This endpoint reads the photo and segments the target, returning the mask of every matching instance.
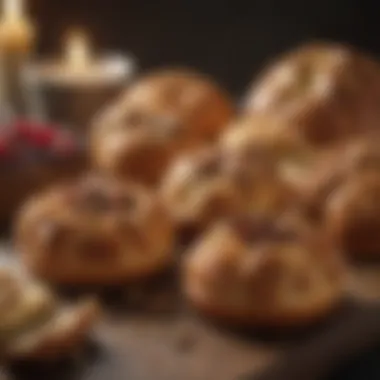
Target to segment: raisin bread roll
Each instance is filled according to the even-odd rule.
[[[342,257],[334,248],[323,233],[312,228],[303,220],[296,221],[288,215],[281,218],[257,218],[250,216],[243,216],[215,224],[190,251],[184,260],[183,271],[183,286],[186,297],[195,308],[209,317],[241,327],[266,327],[286,328],[303,327],[321,320],[331,313],[340,303],[344,294],[346,268]]]
[[[248,114],[256,113],[275,114],[289,122],[283,126],[288,129],[289,133],[297,135],[309,142],[321,147],[379,127],[380,115],[380,71],[378,63],[366,56],[350,48],[336,44],[320,43],[314,43],[299,48],[281,58],[266,70],[253,85],[247,97],[247,103],[246,110]]]
[[[171,222],[161,204],[151,193],[141,186],[90,175],[77,181],[56,187],[31,199],[21,211],[16,226],[16,240],[22,259],[31,272],[49,281],[70,285],[111,285],[130,280],[141,279],[161,271],[172,263],[173,235]]]
[[[124,93],[118,100],[96,118],[93,129],[92,138],[92,155],[95,165],[106,172],[124,178],[130,178],[148,185],[155,185],[159,181],[169,162],[181,152],[191,150],[201,145],[212,143],[232,117],[233,111],[232,102],[228,94],[210,79],[200,74],[190,71],[177,69],[154,72],[141,79]]]
[[[181,228],[197,231],[201,230],[217,220],[249,210],[255,214],[267,214],[276,215],[291,207],[297,203],[297,191],[279,178],[276,174],[271,162],[263,157],[260,150],[255,151],[257,160],[252,162],[247,165],[247,161],[232,158],[216,147],[180,157],[173,165],[164,179],[161,190],[162,198],[176,224]]]

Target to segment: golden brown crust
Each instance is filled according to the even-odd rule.
[[[290,132],[297,135],[309,142],[319,145],[324,145],[377,128],[380,117],[379,107],[380,99],[380,70],[377,63],[348,47],[335,44],[316,43],[301,47],[282,58],[269,68],[253,86],[248,98],[247,113],[253,112],[274,113],[289,122],[283,126]]]
[[[336,251],[325,233],[312,227],[302,218],[293,214],[288,214],[276,220],[259,218],[243,217],[216,225],[189,253],[185,258],[183,269],[183,281],[184,291],[189,301],[202,311],[214,318],[218,317],[227,322],[244,326],[289,327],[296,327],[314,322],[326,316],[340,303],[344,294],[346,268],[341,255]]]
[[[177,69],[155,72],[142,78],[133,85],[108,109],[95,120],[92,136],[92,149],[94,162],[101,169],[118,176],[129,177],[149,185],[156,184],[160,179],[171,159],[181,153],[214,141],[232,117],[233,111],[232,101],[226,93],[208,78],[190,71]]]
[[[231,124],[229,129],[222,135],[221,142],[221,147],[230,160],[234,160],[238,159],[241,162],[245,162],[247,166],[254,166],[258,160],[263,163],[267,163],[267,171],[272,170],[276,171],[276,174],[291,185],[297,187],[302,191],[306,183],[308,183],[320,156],[320,152],[296,137],[288,133],[284,133],[286,128],[282,127],[285,121],[273,115],[256,114],[241,117]]]
[[[196,295],[192,296],[188,294],[192,306],[204,315],[216,321],[224,322],[232,326],[241,327],[252,328],[256,327],[265,328],[285,329],[290,328],[299,328],[311,326],[320,322],[339,308],[340,302],[334,299],[331,303],[327,303],[319,307],[306,309],[302,311],[287,314],[269,315],[259,315],[249,310],[237,312],[230,308],[221,309],[217,307],[207,300],[197,299]]]
[[[173,231],[171,222],[163,207],[154,195],[141,186],[92,175],[78,181],[55,188],[30,200],[21,211],[16,226],[16,243],[26,266],[35,274],[52,282],[76,285],[108,285],[146,277],[156,273],[171,265],[173,257]]]
[[[377,173],[364,173],[352,177],[335,191],[328,199],[326,203],[325,220],[332,237],[345,252],[358,257],[378,257],[380,250],[380,175]]]
[[[360,139],[349,140],[323,153],[314,173],[308,184],[304,189],[305,199],[309,210],[309,214],[317,220],[322,220],[324,216],[324,212],[327,199],[338,189],[353,177],[361,173],[379,173],[380,165],[380,135],[377,133],[371,133],[362,136]]]
[[[257,153],[260,157],[248,165],[244,160],[233,160],[229,155],[218,149],[212,148],[190,154],[182,157],[175,162],[168,172],[162,183],[161,194],[163,200],[177,224],[181,226],[193,225],[203,228],[216,220],[225,218],[250,209],[252,213],[278,214],[297,203],[297,192],[290,186],[275,175],[270,169],[270,164],[265,160],[261,160],[261,152]]]

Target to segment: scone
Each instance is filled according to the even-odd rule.
[[[285,121],[272,115],[255,114],[248,117],[243,117],[232,123],[228,129],[222,136],[220,142],[221,148],[230,160],[239,160],[246,163],[247,166],[254,165],[257,160],[265,160],[271,163],[280,177],[291,185],[297,187],[301,191],[312,175],[320,154],[318,150],[291,135],[284,133],[283,125]]]
[[[380,135],[377,133],[371,133],[360,138],[348,141],[327,151],[322,155],[311,180],[305,188],[305,199],[309,215],[319,221],[323,221],[326,202],[330,196],[343,185],[359,174],[372,173],[380,176]]]
[[[55,283],[71,285],[114,285],[125,281],[142,279],[161,271],[172,263],[173,235],[171,222],[162,206],[151,193],[138,185],[124,183],[92,175],[54,188],[31,199],[21,211],[16,226],[16,243],[22,259],[30,271],[38,276]]]
[[[329,314],[338,306],[344,295],[345,281],[345,265],[341,255],[336,251],[322,232],[308,227],[304,220],[294,221],[292,215],[281,218],[254,218],[247,216],[232,219],[215,225],[190,251],[184,260],[183,271],[183,286],[186,297],[195,308],[209,317],[241,327],[290,328],[303,327],[319,321]]]
[[[267,214],[276,215],[281,213],[296,204],[298,198],[296,190],[278,177],[271,162],[263,157],[259,148],[257,152],[257,160],[252,160],[249,164],[244,160],[235,159],[227,155],[217,147],[196,152],[179,158],[169,170],[162,183],[161,196],[173,219],[178,227],[197,231],[201,230],[217,220],[248,210],[255,214]]]
[[[54,295],[45,287],[33,280],[3,267],[0,270],[0,356],[5,360],[36,360],[41,361],[59,358],[70,354],[82,344],[96,321],[99,309],[97,303],[92,300],[79,301],[76,305],[67,306],[58,301]]]
[[[160,179],[169,162],[179,153],[193,149],[201,145],[212,143],[230,120],[233,113],[233,106],[230,97],[219,86],[203,75],[189,71],[177,69],[155,72],[142,78],[133,85],[113,104],[98,116],[94,123],[92,137],[92,155],[95,165],[106,172],[124,178],[130,178],[148,185],[155,185]]]
[[[380,69],[378,64],[370,58],[350,48],[336,44],[320,43],[314,43],[302,47],[286,55],[270,66],[254,84],[247,97],[246,113],[262,113],[275,114],[290,123],[284,124],[290,134],[296,134],[307,141],[320,146],[326,145],[370,130],[379,128],[380,112]]]

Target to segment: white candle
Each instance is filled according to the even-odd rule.
[[[24,80],[22,73],[33,47],[33,43],[35,36],[35,29],[27,14],[25,13],[23,0],[2,0],[2,13],[0,17],[0,75],[2,79],[0,86],[0,107],[6,108],[0,110],[2,119],[0,122],[5,123],[5,119],[9,119],[19,116],[29,116],[34,117],[39,112],[35,109],[34,92]],[[4,113],[8,116],[3,117]]]
[[[92,53],[92,49],[90,45],[89,39],[83,31],[73,31],[68,34],[65,42],[63,56],[59,59],[46,61],[38,63],[31,68],[34,76],[38,76],[42,82],[61,87],[79,87],[86,88],[99,86],[102,87],[113,86],[125,82],[131,77],[134,72],[135,68],[134,60],[130,57],[119,55],[109,55],[101,57],[96,57]]]
[[[94,50],[87,35],[81,30],[70,31],[65,40],[62,55],[59,59],[50,59],[35,63],[29,66],[27,75],[44,90],[48,113],[57,120],[80,126],[87,126],[92,118],[99,109],[124,87],[133,76],[135,72],[135,62],[130,56],[110,54],[99,57],[94,54]]]
[[[31,50],[35,34],[34,26],[24,11],[24,5],[23,0],[3,0],[3,10],[0,22],[0,49],[4,52],[27,53]]]
[[[91,65],[91,54],[88,39],[83,31],[72,31],[68,36],[66,40],[66,52],[65,50],[67,65],[74,71],[81,72],[85,71],[87,67]]]

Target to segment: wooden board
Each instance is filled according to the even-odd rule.
[[[376,300],[380,298],[380,265],[355,267],[350,286],[351,292],[356,299],[349,302],[323,325],[296,335],[271,337],[233,332],[221,327],[216,327],[194,315],[182,304],[175,278],[157,279],[143,288],[139,287],[102,292],[102,298],[106,305],[104,315],[96,331],[94,343],[74,360],[52,366],[36,367],[17,366],[6,373],[0,373],[0,379],[22,379],[115,380],[243,380],[247,379],[278,380],[307,380],[320,379],[340,362],[380,339],[380,307]],[[1,259],[7,264],[14,265],[9,244],[3,244]]]

